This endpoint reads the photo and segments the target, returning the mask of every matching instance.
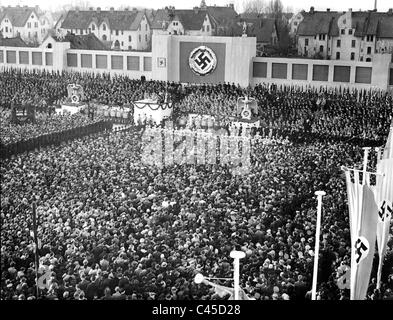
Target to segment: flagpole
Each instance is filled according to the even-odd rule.
[[[240,276],[240,259],[244,258],[245,257],[245,253],[242,251],[237,251],[235,250],[230,253],[230,257],[234,259],[234,300],[239,300],[240,282],[239,280]]]
[[[365,185],[366,181],[366,173],[368,160],[368,156],[369,150],[372,148],[368,147],[363,147],[364,151],[363,168],[363,175],[362,184]]]
[[[312,293],[312,300],[316,300],[317,277],[318,272],[318,268],[319,250],[321,221],[322,205],[322,197],[327,193],[323,191],[317,191],[316,190],[315,195],[317,195],[318,204],[317,209],[317,216],[316,237],[315,249],[314,258],[314,267],[313,272]]]
[[[33,230],[34,235],[35,251],[35,263],[36,283],[36,288],[37,300],[39,297],[38,278],[39,261],[38,248],[38,239],[37,230],[36,211],[36,204],[37,203],[33,202],[32,206],[32,210]]]

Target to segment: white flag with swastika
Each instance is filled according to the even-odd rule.
[[[362,185],[360,181],[358,170],[353,170],[345,169],[350,220],[351,246],[351,253],[350,300],[365,300],[370,278],[375,249],[377,220],[378,212],[373,189],[376,188],[369,185],[369,174],[366,174],[366,184]],[[351,181],[351,171],[353,171],[354,177],[354,182]]]
[[[377,172],[382,175],[377,175],[377,183],[380,183],[381,188],[376,190],[376,199],[378,206],[377,240],[379,257],[380,257],[377,275],[377,288],[379,288],[380,284],[383,262],[386,250],[389,234],[390,223],[393,212],[393,126],[391,126],[389,136],[384,150],[382,159],[378,159],[377,168]]]

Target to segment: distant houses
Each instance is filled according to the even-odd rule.
[[[307,57],[311,57],[324,59],[341,60],[372,61],[374,53],[393,53],[393,12],[390,8],[388,12],[366,11],[353,11],[350,8],[347,12],[325,11],[315,11],[312,6],[309,12],[301,11],[293,22],[293,31],[296,27],[297,46],[298,54]]]
[[[9,6],[0,8],[0,32],[4,38],[11,38],[20,37],[23,41],[28,42],[41,43],[42,41],[47,35],[49,31],[53,26],[50,20],[50,18],[47,14],[40,11],[38,7],[19,6],[13,7]]]
[[[151,44],[151,24],[145,11],[131,10],[116,10],[112,7],[107,11],[102,10],[99,6],[97,9],[90,8],[89,10],[83,11],[78,9],[68,11],[64,18],[61,18],[59,23],[57,23],[55,27],[57,31],[79,35],[93,34],[103,42],[109,44],[111,49],[120,50],[146,50],[150,48]]]

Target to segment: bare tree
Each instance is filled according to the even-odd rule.
[[[267,7],[267,13],[276,19],[281,18],[283,11],[283,5],[281,1],[282,0],[270,0],[270,1]]]
[[[245,0],[247,1],[243,1],[243,12],[247,14],[253,13],[254,14],[260,14],[265,13],[267,8],[267,4],[265,0]]]

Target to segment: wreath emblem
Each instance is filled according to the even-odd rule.
[[[79,96],[74,94],[74,95],[71,96],[71,101],[74,103],[79,103]]]

